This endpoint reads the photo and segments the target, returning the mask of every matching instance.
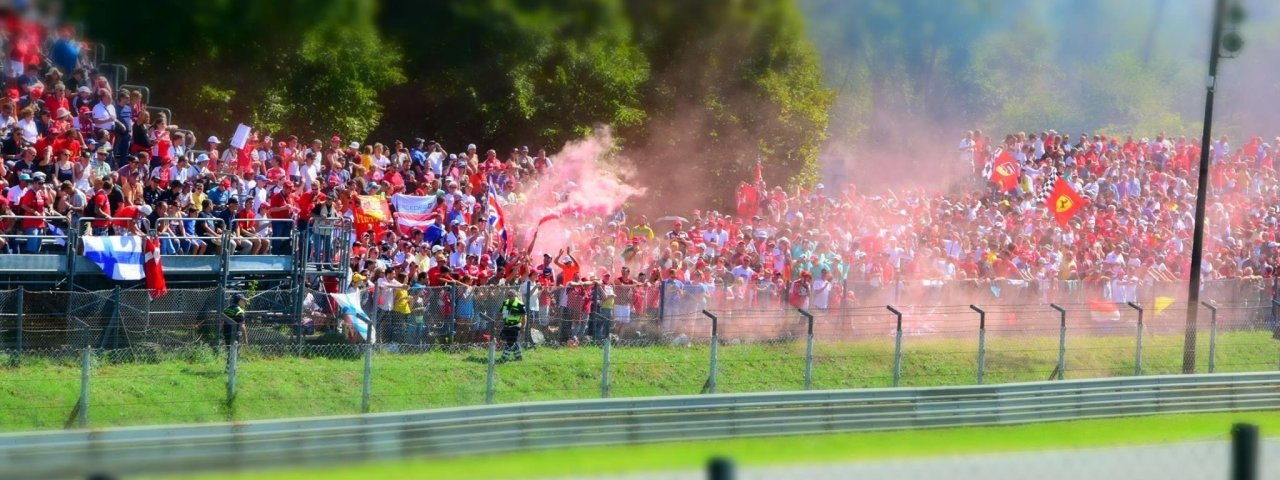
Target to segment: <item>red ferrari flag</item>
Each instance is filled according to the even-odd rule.
[[[152,300],[161,297],[167,293],[167,287],[160,258],[161,251],[158,239],[151,237],[146,237],[144,243],[144,266],[145,282]]]
[[[1054,216],[1059,225],[1065,225],[1086,202],[1063,178],[1058,177],[1055,182],[1051,193],[1046,200],[1046,204]]]
[[[1020,171],[1020,167],[1014,159],[1007,149],[1003,149],[996,157],[992,165],[990,176],[990,180],[998,185],[1002,192],[1007,192],[1013,189],[1017,186]]]

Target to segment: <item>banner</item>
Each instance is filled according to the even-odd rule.
[[[1059,225],[1065,226],[1075,214],[1084,204],[1085,200],[1062,178],[1058,177],[1055,181],[1050,195],[1046,201],[1047,206],[1053,214],[1056,220]]]
[[[395,217],[396,225],[398,230],[401,235],[410,235],[413,229],[417,229],[424,232],[428,226],[435,223],[439,217],[438,215],[429,213],[419,214],[404,213],[396,212]]]
[[[231,146],[242,151],[245,147],[248,139],[251,132],[251,128],[244,124],[239,124],[230,142]]]
[[[1015,188],[1017,184],[1020,171],[1020,167],[1009,152],[1005,149],[1001,149],[992,164],[992,169],[988,177],[992,182],[996,183],[1002,192],[1007,192]]]
[[[413,214],[425,214],[430,212],[436,207],[437,199],[435,196],[419,196],[400,194],[396,194],[391,197],[391,205],[394,206],[398,213]]]
[[[355,292],[335,293],[330,294],[336,305],[338,318],[346,326],[349,340],[353,343],[367,342],[374,343],[376,338],[375,333],[370,331],[370,320],[361,307],[360,293]]]
[[[81,239],[84,247],[84,256],[101,268],[104,274],[114,280],[140,280],[144,278],[143,272],[144,268],[143,238],[138,236],[86,236]]]
[[[161,262],[161,254],[160,243],[157,238],[146,238],[145,242],[144,271],[146,278],[146,283],[151,299],[155,299],[167,294],[167,286]]]
[[[391,217],[387,201],[382,197],[370,195],[357,196],[356,214],[355,223],[372,224],[387,222]]]

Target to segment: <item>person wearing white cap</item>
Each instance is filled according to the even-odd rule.
[[[220,145],[221,143],[217,136],[209,136],[206,142],[212,146]]]

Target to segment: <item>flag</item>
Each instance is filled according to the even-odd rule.
[[[754,184],[763,184],[764,181],[763,176],[762,167],[762,163],[758,161],[755,167],[755,175]]]
[[[501,251],[505,253],[508,249],[509,245],[507,233],[505,226],[505,215],[500,205],[497,200],[497,194],[492,184],[489,184],[489,193],[487,196],[488,224],[492,230],[498,232],[498,235],[501,240]]]
[[[330,294],[336,305],[337,315],[347,327],[348,337],[353,344],[362,341],[373,342],[374,338],[370,331],[370,320],[361,307],[361,301],[359,292],[349,292],[347,293],[334,293]]]
[[[505,233],[505,215],[497,201],[497,193],[490,184],[489,193],[486,197],[487,201],[488,224],[496,231]]]
[[[435,223],[440,215],[433,213],[423,213],[419,214],[411,213],[403,213],[397,212],[394,216],[397,228],[401,235],[410,235],[413,229],[417,229],[425,232],[426,228],[430,225]]]
[[[1120,320],[1119,309],[1116,303],[1101,301],[1089,301],[1088,305],[1091,315],[1092,320],[1096,322],[1114,322]]]
[[[1007,192],[1017,187],[1020,171],[1020,167],[1007,150],[1002,149],[997,155],[992,165],[991,171],[988,177],[991,181],[997,184],[1002,192]]]
[[[1047,206],[1049,207],[1059,225],[1065,225],[1085,203],[1084,199],[1063,179],[1059,177],[1055,181],[1051,193],[1046,201]]]
[[[160,255],[161,257],[160,243],[158,239],[147,237],[145,241],[144,271],[146,280],[146,284],[151,298],[153,300],[167,294],[167,287],[161,262]]]
[[[400,194],[396,194],[391,197],[391,203],[399,213],[418,214],[425,214],[430,212],[435,208],[437,201],[436,196],[420,196]]]
[[[388,221],[391,217],[386,199],[379,196],[369,195],[362,195],[357,197],[357,223],[378,223]]]
[[[1156,315],[1159,315],[1171,305],[1174,303],[1175,299],[1171,297],[1162,296],[1156,298],[1154,302],[1155,309]]]
[[[140,236],[87,236],[82,238],[84,249],[84,256],[101,268],[104,274],[115,280],[140,280],[144,278],[144,269],[143,242]]]

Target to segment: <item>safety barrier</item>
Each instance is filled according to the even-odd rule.
[[[458,408],[401,413],[235,423],[0,435],[0,477],[15,475],[34,478],[76,476],[91,472],[128,472],[132,474],[310,465],[334,462],[613,444],[627,444],[679,440],[967,426],[985,426],[1139,415],[1280,409],[1280,373],[1251,373],[1247,374],[1118,378],[981,386],[821,391],[549,402]]]

